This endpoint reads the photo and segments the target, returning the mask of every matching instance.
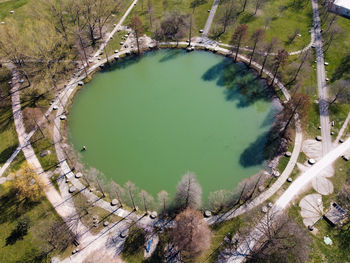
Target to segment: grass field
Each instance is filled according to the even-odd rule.
[[[50,222],[60,220],[48,201],[44,198],[37,203],[31,204],[26,204],[17,200],[16,196],[10,192],[10,181],[5,184],[0,186],[0,263],[18,263],[27,262],[25,263],[47,262],[47,256],[42,254],[42,249],[49,247],[44,237],[50,223]],[[27,235],[25,235],[22,239],[14,240],[16,241],[6,245],[6,240],[11,234],[16,227],[18,220],[24,216],[28,217],[30,221],[30,227]]]
[[[181,14],[191,14],[193,8],[190,8],[190,4],[193,0],[151,0],[152,12],[152,24],[151,26],[150,13],[146,10],[148,10],[148,1],[144,0],[140,0],[136,6],[128,17],[125,23],[127,25],[130,21],[133,16],[139,16],[143,23],[147,35],[152,36],[154,32],[157,27],[159,28],[159,24],[162,20],[169,12],[173,11],[177,11]],[[205,3],[199,6],[195,10],[194,15],[192,36],[199,35],[199,30],[203,28],[207,19],[209,13],[206,11],[212,7],[212,0],[207,0]],[[188,23],[190,22],[190,18],[188,16]]]
[[[17,135],[15,129],[12,116],[11,101],[9,94],[10,87],[8,83],[11,79],[10,72],[4,68],[0,68],[0,139],[0,167],[6,161],[17,147],[18,143]]]
[[[253,2],[247,7],[246,11],[240,14],[237,21],[234,25],[230,25],[225,33],[219,39],[225,43],[228,43],[235,29],[238,24],[246,24],[248,27],[249,36],[256,30],[260,28],[265,29],[266,40],[269,40],[274,37],[280,39],[283,45],[288,52],[300,49],[308,44],[311,38],[309,31],[312,25],[312,14],[311,1],[299,1],[300,4],[293,5],[293,0],[272,0],[266,2],[264,6],[254,15],[255,6],[253,6]],[[213,35],[215,30],[220,30],[220,18],[221,18],[225,8],[228,8],[223,4],[221,4],[218,9],[213,23],[211,35]],[[298,37],[291,43],[289,43],[289,36],[293,34],[297,28],[302,37]]]
[[[349,35],[350,29],[350,19],[339,16],[338,15],[336,20],[335,25],[341,29],[340,34],[337,34],[335,38],[331,44],[329,48],[325,53],[325,60],[330,64],[326,68],[327,77],[330,79],[331,84],[340,79],[349,79],[350,77],[350,33]],[[323,29],[327,26],[323,25]]]
[[[16,14],[16,9],[17,9],[25,5],[30,1],[28,0],[3,0],[1,1],[0,2],[0,20],[2,20],[11,15],[10,12],[12,9]]]

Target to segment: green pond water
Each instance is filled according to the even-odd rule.
[[[112,179],[121,185],[128,181],[135,183],[138,187],[144,189],[155,196],[162,189],[174,194],[177,183],[187,171],[195,172],[203,190],[203,198],[207,197],[209,192],[221,189],[233,190],[242,179],[253,175],[261,169],[264,163],[262,153],[266,134],[272,125],[274,109],[271,96],[267,96],[262,82],[246,69],[244,65],[235,64],[230,60],[221,56],[199,51],[187,53],[181,50],[163,50],[145,54],[140,58],[129,58],[119,62],[112,68],[97,74],[76,96],[70,111],[68,128],[70,141],[78,152],[84,144],[88,150],[82,153],[82,160],[85,165],[98,169],[108,178]]]

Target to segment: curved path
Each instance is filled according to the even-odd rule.
[[[45,115],[47,116],[53,110],[53,106],[58,106],[54,128],[54,141],[58,160],[61,161],[61,171],[63,175],[70,179],[73,185],[77,187],[89,200],[94,202],[99,206],[117,215],[130,220],[135,221],[144,226],[154,223],[147,217],[142,217],[122,209],[114,209],[106,202],[98,198],[87,190],[85,186],[77,179],[75,179],[74,175],[65,160],[65,155],[60,143],[61,137],[59,130],[61,122],[59,118],[64,111],[64,107],[71,95],[77,87],[77,82],[82,80],[86,77],[82,75],[84,71],[81,70],[79,75],[71,80],[54,104],[49,109]],[[270,190],[265,192],[245,208],[244,212],[263,202],[277,191],[282,184],[292,171],[299,154],[302,137],[301,133],[298,129],[295,142],[296,142],[291,159],[286,169],[282,175],[270,189]],[[33,150],[30,145],[30,137],[35,133],[36,129],[27,135],[19,129],[24,129],[23,121],[20,117],[15,119],[22,120],[17,123],[19,127],[18,132],[21,138],[20,145],[23,150],[29,163],[29,161],[44,174],[39,162],[36,157]],[[102,233],[97,237],[88,235],[82,243],[84,249],[79,253],[71,257],[70,260],[86,255],[97,246],[89,246],[92,242],[96,242],[102,246],[107,242],[109,230]],[[97,56],[122,23],[137,1],[135,0],[119,23],[95,55]],[[95,58],[96,63],[91,66],[88,71],[89,74],[97,70],[102,65],[107,62],[106,59],[98,62]],[[287,100],[291,97],[283,85],[276,78],[275,82],[276,86],[280,88]],[[225,48],[211,46],[210,49],[226,54],[232,53]],[[14,99],[18,98],[15,102],[19,103],[19,95],[17,91],[12,94]],[[14,115],[20,110],[20,106],[16,108],[15,103],[13,104]],[[248,60],[245,56],[239,55],[240,60],[247,62]],[[253,61],[252,66],[258,69],[262,67]],[[270,77],[272,77],[272,73],[266,70],[263,71]],[[65,208],[58,208],[62,210],[59,214],[64,217],[64,212]],[[58,199],[63,197],[57,197],[58,193],[50,195]],[[129,50],[123,50],[120,55],[130,52]],[[204,47],[206,46],[195,43],[195,46]],[[87,229],[83,229],[83,233],[89,233]],[[232,216],[225,214],[227,220]],[[60,184],[60,188],[64,189],[63,184]],[[45,121],[44,117],[39,124]],[[67,195],[67,188],[66,191],[63,195]],[[188,43],[179,43],[183,45]],[[158,220],[157,223],[163,223]],[[110,230],[114,230],[114,226]],[[25,150],[30,148],[32,150]]]
[[[74,205],[71,200],[64,200],[55,188],[51,183],[49,178],[45,172],[42,168],[40,163],[36,156],[31,144],[27,142],[27,136],[24,125],[22,111],[21,111],[19,74],[13,67],[12,70],[12,85],[11,92],[12,108],[15,127],[18,135],[18,140],[24,155],[28,163],[40,176],[40,178],[45,185],[44,192],[47,198],[54,208],[60,217],[69,225],[70,225],[72,219],[77,213],[75,209]],[[86,227],[78,220],[74,227],[73,231],[77,234],[79,241],[84,233],[84,240],[89,240],[92,236]],[[11,64],[7,67],[11,68]]]
[[[304,48],[300,50],[294,51],[287,53],[291,56],[294,55],[298,55],[305,52],[311,48],[314,45],[315,41],[315,34],[313,29],[311,29],[311,34],[310,32],[311,38],[310,43]],[[226,47],[229,48],[234,48],[234,46],[228,44],[220,43],[216,43],[220,46]],[[250,52],[253,50],[249,48],[243,48],[243,47],[239,49]],[[266,53],[264,52],[260,52],[256,51],[257,54],[263,55]],[[269,53],[269,55],[275,56],[278,54],[274,52],[273,53]]]
[[[271,213],[275,214],[275,218],[278,218],[278,215],[284,213],[284,210],[290,205],[291,201],[297,197],[301,193],[310,185],[312,180],[316,178],[320,173],[329,166],[346,152],[350,149],[350,138],[341,144],[322,157],[322,159],[296,179],[290,186],[279,198],[271,209]],[[231,263],[240,263],[245,261],[246,256],[250,254],[253,247],[257,244],[258,240],[265,234],[261,231],[262,225],[266,224],[266,215],[261,221],[252,231],[249,236],[245,241],[241,243],[237,249],[230,258],[225,261]]]

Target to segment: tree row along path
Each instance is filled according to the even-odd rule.
[[[315,36],[314,29],[311,29],[310,35],[311,37],[311,39],[308,45],[305,47],[299,50],[290,52],[288,53],[290,56],[294,55],[298,55],[305,52],[310,49],[313,45],[315,41]],[[216,43],[220,46],[226,47],[229,48],[233,48],[235,47],[229,44],[221,43]],[[252,49],[250,48],[245,48],[243,47],[239,49],[241,49],[248,52],[252,52]],[[256,51],[257,54],[263,55],[266,53],[264,52]],[[268,54],[274,56],[275,56],[279,53],[273,52],[271,53]]]
[[[45,114],[47,117],[51,112],[54,106],[59,105],[55,119],[54,132],[54,142],[58,159],[61,164],[62,175],[66,176],[76,188],[80,190],[91,201],[108,211],[124,218],[128,218],[133,221],[139,222],[143,226],[149,225],[154,222],[147,217],[143,217],[129,212],[120,208],[116,209],[111,207],[110,204],[102,200],[86,189],[86,188],[79,180],[75,178],[65,159],[64,152],[60,144],[61,136],[59,132],[60,126],[60,116],[63,114],[65,105],[73,92],[76,88],[78,82],[84,79],[83,70],[81,70],[79,75],[71,80],[64,90],[60,94],[58,98]],[[302,138],[301,132],[297,131],[293,153],[290,161],[285,171],[282,175],[270,189],[264,193],[266,197],[261,197],[246,207],[241,209],[243,213],[266,200],[270,196],[279,189],[278,182],[281,186],[293,169],[300,151],[300,146]],[[98,248],[107,242],[109,232],[113,230],[118,223],[106,231],[102,231],[97,237],[85,234],[85,240],[81,243],[86,245],[81,252],[69,258],[69,260],[86,255],[96,248],[96,244],[99,244]],[[19,136],[21,139],[20,146],[22,149],[30,147],[32,152],[25,154],[27,160],[31,160],[31,164],[36,164],[33,166],[40,170],[40,174],[44,174],[40,165],[30,144],[30,139],[37,129],[37,127],[28,134],[26,134],[18,130]],[[103,44],[104,45],[110,40],[113,35],[121,25],[137,1],[135,0],[130,7],[119,23]],[[94,62],[97,62],[88,69],[88,74],[96,71],[99,67],[107,62],[107,58],[101,61],[97,61],[95,57]],[[280,88],[287,100],[291,97],[283,85],[276,78],[275,82],[276,86]],[[224,48],[211,46],[212,50],[226,54],[230,54],[230,51]],[[64,190],[63,196],[68,196],[68,191],[60,181],[60,188]],[[61,207],[65,207],[66,201],[61,198],[58,203]],[[24,127],[22,118],[16,118],[18,121],[18,126]],[[18,104],[20,104],[19,97],[19,92],[13,92],[12,94],[15,99],[18,95]],[[13,107],[14,116],[19,111],[21,116],[21,109]],[[227,219],[232,218],[232,214],[226,213],[223,218]],[[239,58],[243,61],[247,62],[249,60],[240,54]],[[262,67],[253,61],[252,66],[259,69]],[[272,73],[266,70],[263,71],[272,79]],[[94,55],[97,57],[104,48],[104,46]],[[131,50],[124,50],[119,54],[129,53]],[[38,124],[41,124],[46,120],[43,118]],[[160,219],[156,224],[164,224]],[[87,229],[83,229],[83,233],[89,233]],[[93,242],[96,242],[93,247],[89,245]],[[203,47],[199,44],[195,43],[196,46]],[[59,195],[56,190],[56,199]],[[188,43],[179,43],[183,45]],[[215,219],[210,222],[214,223]],[[54,197],[54,194],[49,195]],[[47,182],[49,186],[51,183]],[[65,208],[58,208],[63,210]],[[166,43],[167,45],[172,43]]]
[[[317,68],[317,82],[318,88],[319,106],[320,120],[322,140],[322,154],[324,155],[328,153],[332,149],[331,132],[329,117],[329,109],[328,95],[326,83],[326,75],[325,70],[323,49],[321,27],[321,23],[319,15],[318,4],[317,0],[312,0],[313,14],[314,25],[315,35],[315,43]]]
[[[107,253],[114,255],[116,250],[115,243],[117,237],[113,238],[112,246],[107,243],[111,231],[114,230],[118,223],[120,227],[124,227],[125,223],[118,222],[109,227],[95,236],[91,234],[89,230],[77,217],[77,213],[73,202],[67,188],[63,183],[62,176],[59,182],[59,187],[62,191],[61,196],[51,183],[47,175],[41,166],[30,143],[30,139],[37,130],[39,126],[45,122],[47,117],[52,111],[55,105],[58,105],[63,98],[70,98],[66,94],[73,91],[72,87],[76,87],[78,81],[84,78],[79,76],[72,79],[53,104],[47,111],[36,127],[28,134],[25,131],[25,127],[21,110],[20,95],[20,82],[19,84],[20,75],[15,69],[13,65],[7,64],[12,73],[12,86],[11,90],[12,108],[16,130],[19,142],[19,147],[10,158],[12,161],[21,149],[26,159],[29,164],[40,176],[46,186],[44,191],[47,198],[61,218],[66,222],[68,226],[72,228],[71,219],[76,217],[73,231],[78,235],[80,246],[83,250],[79,253],[68,258],[69,261],[76,262],[75,258],[84,258],[94,250],[98,248],[107,249]],[[136,4],[138,0],[135,0],[129,8],[113,31],[103,43],[101,51],[120,26]],[[69,174],[67,162],[61,163],[61,169],[63,176],[67,171]],[[90,74],[99,67],[102,63],[96,63],[89,70]],[[125,211],[126,213],[119,214],[124,218],[128,217],[130,213]],[[63,108],[61,104],[59,111],[57,115],[62,113]],[[120,251],[123,242],[117,242]],[[103,204],[108,212],[112,209],[107,208],[106,203]],[[137,216],[134,220],[138,220],[141,216]],[[63,152],[57,151],[57,156]],[[9,161],[7,166],[12,162]],[[90,245],[94,242],[94,246]],[[81,69],[80,74],[83,74]],[[62,154],[60,161],[62,161]],[[86,247],[90,248],[84,250]]]
[[[104,49],[108,42],[113,36],[116,32],[121,26],[125,19],[130,13],[133,7],[138,1],[134,1],[122,18],[118,24],[108,36],[94,55],[94,57],[98,57],[99,55]],[[0,178],[5,171],[20,151],[20,147],[18,147],[13,153],[10,157],[0,169]],[[309,44],[304,48],[300,50],[291,52],[290,51],[289,55],[297,55],[302,53],[310,49],[314,42],[315,37],[312,29],[311,34],[311,40]],[[215,45],[229,48],[233,48],[233,46],[228,44],[219,43],[202,35],[203,37],[201,40],[204,42],[208,42],[210,46]],[[209,20],[210,14],[206,23],[206,27],[208,23],[208,33],[213,22]],[[245,48],[241,48],[242,50],[250,52],[253,49]],[[46,115],[50,114],[52,110],[51,106],[46,113]],[[36,131],[36,127],[28,136],[32,136]],[[213,7],[218,5],[214,3],[218,0],[214,0]],[[277,53],[270,53],[270,55],[277,55]],[[263,52],[259,52],[255,52],[259,54],[264,54]],[[45,119],[38,123],[41,124]],[[212,13],[213,9],[212,7],[211,11]],[[4,60],[3,63],[7,63]],[[214,17],[216,10],[215,8]]]
[[[334,161],[345,153],[350,147],[350,138],[343,144],[332,150],[333,147],[330,134],[330,126],[328,106],[329,106],[327,89],[326,84],[326,79],[322,41],[321,27],[321,23],[319,15],[318,4],[317,0],[312,0],[314,27],[314,32],[315,36],[314,43],[316,51],[317,73],[317,79],[319,102],[320,122],[321,126],[322,144],[322,152],[323,158],[312,167],[297,178],[285,192],[284,192],[271,209],[272,212],[277,214],[282,213],[296,196],[306,190],[310,185],[313,179],[317,178],[318,174],[329,166],[333,164]],[[234,253],[226,262],[236,263],[245,261],[246,257],[252,250],[262,236],[264,235],[260,230],[262,225],[266,224],[267,216],[265,216],[258,225],[257,225],[244,242],[243,241]]]
[[[103,42],[98,50],[94,53],[93,63],[97,61],[97,59],[98,55],[102,52],[107,44],[111,39],[113,36],[121,27],[126,18],[131,12],[133,8],[139,0],[134,0],[125,13],[113,30]],[[29,142],[31,138],[42,124],[47,121],[46,117],[50,115],[50,114],[53,110],[54,105],[58,105],[59,101],[60,100],[56,99],[55,103],[53,103],[45,113],[43,117],[37,122],[38,124],[30,133],[26,135],[26,139],[27,143]],[[14,159],[21,150],[21,146],[18,146],[18,147],[13,153],[10,157],[1,168],[0,171],[0,177],[2,176],[5,171],[9,166]],[[69,84],[76,83],[78,82],[77,78],[73,78],[69,83]],[[80,76],[84,71],[84,69],[82,69],[78,71],[78,76]],[[65,93],[67,89],[64,89],[61,93],[61,94]],[[4,61],[3,64],[7,63],[9,61]],[[86,63],[82,66],[87,67]]]
[[[316,178],[319,174],[319,173],[329,166],[347,151],[350,149],[350,138],[343,143],[339,145],[335,148],[322,157],[323,158],[305,172],[295,180],[285,192],[280,196],[271,209],[269,213],[274,213],[277,219],[279,214],[284,213],[284,210],[290,205],[291,201],[304,191],[305,191],[315,177]],[[266,223],[267,217],[266,215],[261,221],[251,232],[245,241],[240,243],[237,249],[229,259],[224,262],[234,263],[238,263],[243,262],[263,235],[262,231],[259,229],[264,229],[260,226]]]
[[[72,217],[77,214],[74,205],[71,200],[64,200],[55,188],[51,183],[49,178],[42,168],[40,163],[36,156],[32,147],[30,143],[28,143],[26,139],[27,135],[25,131],[25,126],[23,121],[23,117],[21,109],[20,94],[20,85],[19,81],[20,79],[20,75],[15,69],[15,68],[10,65],[7,67],[11,68],[12,74],[12,84],[11,93],[12,107],[14,122],[20,146],[25,157],[29,165],[39,174],[40,174],[40,178],[45,185],[44,192],[47,198],[54,208],[58,214],[68,225]],[[84,232],[86,241],[92,236],[88,230],[81,222],[77,222],[74,231],[80,237]]]

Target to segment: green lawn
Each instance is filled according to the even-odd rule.
[[[269,40],[274,37],[280,39],[283,45],[287,51],[295,51],[307,45],[311,39],[309,31],[312,25],[312,12],[311,1],[304,1],[299,5],[293,6],[293,0],[272,0],[266,2],[264,7],[254,15],[255,6],[253,5],[254,1],[247,7],[245,12],[241,13],[238,18],[238,23],[229,26],[224,34],[219,39],[225,43],[228,43],[235,29],[238,24],[247,24],[248,28],[249,36],[257,29],[261,28],[266,30],[266,40]],[[225,9],[227,9],[226,4],[221,4],[218,8],[212,28],[211,35],[215,35],[214,31],[221,30],[220,21]],[[297,38],[292,43],[288,43],[289,36],[293,34],[297,28],[302,36]]]
[[[191,0],[151,0],[153,12],[153,20],[151,27],[150,16],[147,10],[147,0],[141,0],[133,10],[126,20],[125,24],[127,25],[130,21],[133,16],[139,16],[143,23],[147,35],[152,36],[156,28],[165,16],[172,11],[177,11],[180,13],[184,13],[189,15],[192,11],[190,7]],[[206,3],[199,6],[195,9],[192,36],[199,35],[199,30],[203,28],[207,19],[209,13],[207,11],[213,4],[212,0],[207,0]],[[191,21],[188,17],[188,23]]]
[[[0,128],[0,167],[8,159],[17,147],[18,145],[17,133],[16,133],[12,116],[11,101],[9,94],[10,87],[8,83],[11,79],[10,72],[4,68],[0,68]]]
[[[11,194],[10,189],[10,182],[0,186],[0,263],[20,263],[24,262],[28,263],[47,262],[47,257],[42,255],[42,250],[43,248],[47,249],[49,246],[43,237],[50,223],[55,220],[60,220],[48,201],[44,197],[40,202],[33,204],[26,204],[18,201],[14,194]],[[15,229],[18,221],[23,216],[30,218],[30,227],[28,232],[23,239],[19,239],[6,245],[6,239],[10,236],[11,232]]]
[[[326,68],[327,75],[331,82],[331,84],[336,81],[340,79],[350,78],[350,33],[349,35],[350,29],[350,19],[338,16],[335,25],[339,27],[341,31],[336,37],[331,44],[329,48],[325,53],[325,61],[330,63]]]
[[[0,1],[0,20],[2,20],[8,16],[13,16],[16,14],[16,9],[17,9],[23,6],[29,2],[29,0],[11,0],[7,1],[4,0]],[[15,12],[15,14],[11,15],[9,11],[14,10]]]

